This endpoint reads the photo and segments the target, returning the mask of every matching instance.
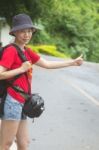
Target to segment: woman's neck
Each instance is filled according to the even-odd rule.
[[[19,46],[23,51],[25,47],[25,44],[20,43],[16,41],[14,41],[15,44]]]

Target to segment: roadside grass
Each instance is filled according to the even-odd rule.
[[[63,58],[70,58],[70,56],[66,54],[62,53],[58,51],[56,46],[52,45],[34,45],[36,46],[32,45],[28,45],[32,50],[38,53],[39,53],[52,56]]]

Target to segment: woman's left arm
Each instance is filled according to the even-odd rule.
[[[37,65],[44,68],[49,69],[54,69],[67,67],[72,66],[78,66],[82,65],[83,61],[82,54],[81,56],[75,59],[71,60],[65,60],[61,61],[63,60],[59,61],[51,61],[41,58],[36,62],[36,66]]]

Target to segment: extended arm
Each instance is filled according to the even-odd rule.
[[[36,64],[37,65],[44,68],[49,69],[54,69],[67,67],[72,66],[79,66],[81,65],[83,61],[82,56],[79,57],[73,60],[70,60],[66,61],[68,60],[58,61],[51,61],[41,58],[40,59]],[[31,68],[32,68],[32,64],[28,61],[27,61],[23,63],[22,64],[22,65],[18,68],[11,70],[6,70],[8,69],[2,66],[0,66],[0,80],[5,79],[7,79],[15,76],[19,74],[23,73],[27,71]]]
[[[49,69],[54,69],[67,67],[72,66],[80,66],[83,62],[82,54],[81,56],[73,60],[65,60],[61,61],[63,60],[59,61],[49,61],[45,59],[41,58],[40,59],[36,64],[37,65],[44,68]]]

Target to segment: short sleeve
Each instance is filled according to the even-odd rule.
[[[40,59],[40,55],[35,52],[29,48],[27,49],[29,54],[31,58],[32,64],[34,64]]]
[[[6,48],[3,53],[2,57],[0,61],[0,65],[9,69],[10,69],[14,62],[15,62],[16,50],[13,46],[10,46]]]

